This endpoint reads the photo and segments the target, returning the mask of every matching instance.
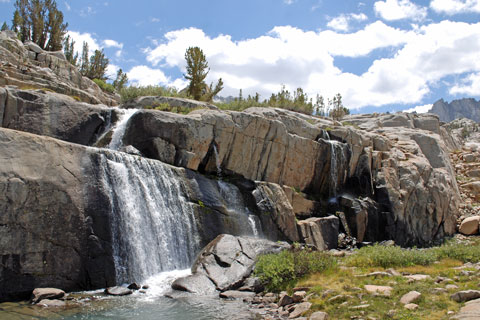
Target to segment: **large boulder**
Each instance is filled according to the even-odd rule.
[[[21,90],[7,87],[5,88],[0,88],[0,119],[3,119],[0,126],[8,128],[56,138],[66,141],[86,145],[92,145],[98,137],[111,123],[117,119],[116,110],[102,105],[91,105],[79,102],[67,96],[46,91],[40,90]]]
[[[192,275],[187,277],[176,279],[172,285],[173,289],[188,291],[194,293],[210,293],[215,289],[221,291],[233,290],[241,287],[252,271],[258,255],[265,253],[277,252],[288,247],[287,243],[278,243],[263,239],[247,237],[237,237],[230,235],[222,234],[209,243],[199,254],[192,267]],[[199,283],[203,283],[204,289],[200,289]]]
[[[339,219],[335,216],[328,216],[330,217],[314,218],[309,218],[305,220],[298,222],[300,233],[305,243],[321,251],[333,249],[336,249],[338,244],[339,224]]]

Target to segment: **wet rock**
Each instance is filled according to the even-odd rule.
[[[39,307],[40,306],[47,307],[64,307],[66,306],[66,302],[61,300],[54,300],[48,299],[44,299],[38,302]]]
[[[460,291],[455,293],[450,296],[451,299],[457,302],[463,302],[472,300],[480,298],[480,291],[476,290],[466,290],[464,291]]]
[[[401,297],[400,302],[401,303],[405,305],[412,303],[419,299],[421,297],[421,293],[416,291],[411,291]]]
[[[141,286],[139,284],[135,283],[131,283],[127,288],[133,290],[137,290],[141,289]]]
[[[33,290],[31,300],[33,303],[37,303],[41,300],[48,299],[57,299],[62,298],[65,296],[65,292],[63,290],[54,288],[37,288]]]
[[[480,216],[472,216],[474,217],[469,217],[463,220],[460,225],[459,230],[459,232],[465,235],[472,235],[477,234],[479,230]]]
[[[151,287],[148,285],[144,285],[143,284],[142,289],[148,289]]]
[[[369,285],[365,285],[364,287],[367,292],[371,294],[376,294],[386,296],[390,296],[393,290],[393,288],[389,286],[385,286]]]
[[[334,216],[328,216],[330,217],[318,218],[311,218],[297,222],[300,232],[301,236],[304,240],[306,244],[314,247],[318,250],[324,251],[325,250],[336,249],[338,244],[338,239],[339,221],[338,217]]]
[[[290,319],[296,318],[302,315],[308,311],[311,307],[313,305],[309,302],[304,302],[296,305],[295,306],[292,312],[290,313],[289,318]]]
[[[127,288],[119,286],[114,286],[116,287],[110,287],[106,289],[105,288],[105,293],[109,295],[118,296],[122,296],[129,295],[133,293],[133,291]]]
[[[172,289],[176,290],[205,295],[211,295],[217,293],[215,284],[211,281],[209,277],[203,274],[195,274],[189,276],[180,278],[175,280],[171,285]]]

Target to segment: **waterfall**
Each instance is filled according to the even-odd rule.
[[[221,165],[219,155],[217,148],[215,144],[213,144],[213,148],[215,159],[216,168],[217,172],[217,176],[220,177],[222,173],[221,169]]]
[[[349,146],[338,141],[332,140],[325,140],[330,146],[330,195],[329,193],[330,198],[336,198],[339,180],[343,180],[346,176],[346,169],[348,165],[347,161],[348,161],[345,148]]]
[[[119,150],[119,149],[122,145],[122,141],[129,119],[139,110],[137,109],[119,109],[121,115],[117,123],[113,129],[113,133],[112,138],[108,147],[110,149],[115,150]]]
[[[185,198],[182,184],[174,169],[160,162],[118,152],[110,152],[106,151],[102,159],[102,184],[109,195],[112,209],[112,226],[114,258],[118,284],[144,280],[148,277],[166,271],[189,268],[194,260],[194,254],[199,251],[196,227],[193,208]]]

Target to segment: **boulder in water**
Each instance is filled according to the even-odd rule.
[[[37,288],[33,290],[32,295],[31,301],[34,303],[37,303],[42,300],[47,299],[57,299],[62,298],[65,296],[65,292],[63,290],[55,288]]]
[[[197,275],[192,275],[185,277],[177,279],[172,283],[172,289],[182,291],[184,291],[197,294],[206,295],[214,294],[218,292],[216,289],[215,285],[206,275],[200,274],[195,274]]]
[[[133,293],[133,291],[127,288],[119,286],[114,286],[116,287],[110,287],[106,289],[105,288],[105,293],[109,295],[118,296],[122,296],[129,295]]]
[[[131,283],[127,288],[133,290],[138,290],[142,288],[140,285],[134,282],[135,283]]]

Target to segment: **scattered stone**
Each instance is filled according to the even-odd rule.
[[[312,313],[309,318],[309,320],[328,320],[328,314],[324,312],[318,311],[313,313]]]
[[[378,271],[363,275],[357,275],[357,277],[391,277],[392,275],[392,274],[388,272],[383,272]]]
[[[392,287],[388,286],[383,286],[369,285],[365,285],[364,287],[367,292],[371,294],[376,294],[386,296],[390,296],[393,289]]]
[[[65,296],[65,292],[63,290],[54,288],[37,288],[33,290],[32,295],[31,301],[34,303],[37,303],[42,300],[47,299],[57,299],[62,298]]]
[[[241,291],[250,291],[258,293],[263,291],[264,290],[264,286],[263,285],[258,277],[250,277],[246,279],[243,284],[238,290]]]
[[[402,276],[402,274],[397,271],[393,269],[389,269],[385,271],[387,272],[394,276]]]
[[[150,288],[149,285],[144,285],[143,284],[142,289],[149,289]]]
[[[353,297],[349,295],[344,295],[340,294],[342,295],[337,295],[328,299],[328,302],[333,303],[350,299],[354,298]]]
[[[140,285],[136,283],[134,283],[130,284],[127,288],[133,290],[137,290],[141,289],[141,286]]]
[[[417,281],[421,281],[430,279],[432,278],[428,275],[418,274],[414,274],[416,275],[411,275],[403,276],[406,278],[410,280]]]
[[[449,292],[446,290],[448,289],[440,288],[434,288],[433,291],[436,294],[441,294]]]
[[[350,307],[350,309],[355,310],[366,309],[370,307],[370,304],[361,304],[363,305],[359,305]]]
[[[296,291],[292,296],[293,302],[297,303],[303,300],[306,296],[306,291]]]
[[[289,318],[291,319],[296,318],[300,316],[306,312],[311,308],[312,304],[309,302],[302,302],[304,303],[297,304],[292,312],[290,313]]]
[[[282,292],[280,295],[279,302],[278,300],[278,305],[282,307],[294,303],[294,302],[293,298],[289,296],[286,292]]]
[[[408,303],[410,304],[407,304],[403,307],[409,310],[416,310],[418,307],[418,305],[413,303]]]
[[[465,235],[472,235],[477,234],[479,230],[480,216],[475,216],[464,219],[460,225],[459,230],[459,232]]]
[[[411,291],[401,297],[400,302],[401,303],[405,305],[413,303],[421,297],[421,293],[416,291]]]
[[[58,300],[44,299],[40,301],[39,300],[38,305],[45,307],[62,307],[66,306],[66,302],[64,301]]]
[[[232,290],[228,290],[230,291],[226,291],[219,294],[220,297],[224,299],[232,299],[230,300],[239,299],[245,299],[252,298],[256,295],[255,294],[254,292],[240,291]]]
[[[455,290],[459,288],[457,285],[451,284],[447,284],[449,285],[446,285],[445,289],[448,290]]]
[[[460,291],[455,293],[450,296],[450,298],[457,302],[463,302],[472,300],[480,298],[480,291],[476,290],[466,290],[464,291]]]
[[[117,296],[122,296],[129,295],[133,293],[133,291],[125,287],[117,286],[113,287],[112,287],[105,289],[105,293],[110,295]]]

